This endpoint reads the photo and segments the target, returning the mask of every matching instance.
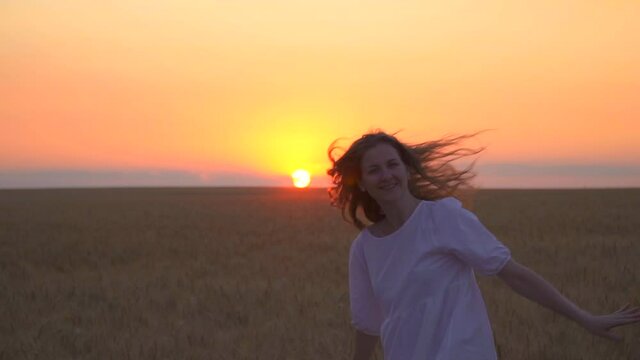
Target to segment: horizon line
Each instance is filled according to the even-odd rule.
[[[124,185],[120,186],[116,185],[110,186],[60,186],[48,187],[44,186],[40,187],[0,187],[0,191],[49,190],[121,190],[162,189],[274,189],[283,190],[285,189],[298,191],[313,190],[327,190],[331,187],[325,186],[310,186],[303,188],[297,188],[293,186],[261,185],[240,185],[236,186],[222,185],[204,185],[200,186],[186,185],[179,185],[161,186],[151,185],[147,186],[141,185],[128,186]],[[608,187],[594,186],[568,187],[474,187],[473,190],[639,190],[640,186],[634,186],[630,187],[624,186],[619,187],[613,186]]]

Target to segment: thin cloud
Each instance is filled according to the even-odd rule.
[[[588,165],[578,164],[556,164],[552,165],[538,164],[497,163],[487,164],[478,166],[479,173],[495,176],[578,176],[587,178],[590,177],[636,177],[640,176],[640,165],[614,165],[592,164]]]
[[[50,170],[18,171],[8,171],[0,172],[0,188],[62,188],[85,187],[162,187],[177,186],[186,187],[209,186],[283,186],[288,185],[289,178],[260,176],[253,174],[234,172],[210,173],[201,173],[178,170],[87,170],[65,169],[54,169]]]

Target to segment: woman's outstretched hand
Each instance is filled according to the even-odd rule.
[[[592,333],[615,341],[621,341],[622,337],[611,332],[610,329],[620,326],[640,322],[640,307],[631,307],[629,303],[615,312],[610,314],[597,316],[595,315],[588,315],[580,322],[583,327]]]

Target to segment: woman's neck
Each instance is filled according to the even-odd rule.
[[[386,227],[389,227],[389,230],[393,230],[398,228],[403,225],[412,214],[417,206],[418,206],[421,200],[409,193],[407,196],[397,201],[379,204],[384,212],[385,216]]]

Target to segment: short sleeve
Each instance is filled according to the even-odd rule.
[[[500,242],[479,220],[475,214],[463,208],[459,200],[451,197],[437,201],[437,212],[436,225],[439,234],[437,242],[442,246],[482,275],[496,275],[512,257],[509,249]]]
[[[360,243],[357,238],[351,245],[349,261],[349,286],[350,306],[352,319],[351,324],[358,330],[364,333],[375,336],[379,336],[383,318],[381,308],[374,295],[372,286],[364,254]]]

